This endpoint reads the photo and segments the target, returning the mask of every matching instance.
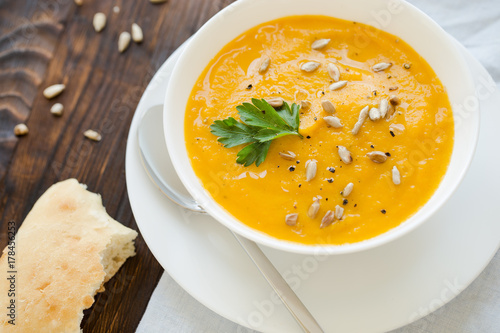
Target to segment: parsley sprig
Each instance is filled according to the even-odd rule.
[[[299,118],[299,105],[293,103],[290,107],[285,101],[282,107],[276,109],[263,99],[257,99],[253,98],[251,103],[243,103],[236,107],[241,120],[242,121],[238,121],[232,117],[222,120],[216,120],[210,127],[213,134],[219,137],[218,141],[222,143],[224,147],[229,148],[245,144],[249,144],[238,152],[236,162],[242,164],[246,167],[254,163],[258,166],[264,161],[267,155],[271,142],[276,139],[288,135],[295,135],[304,138],[299,132],[300,119]]]

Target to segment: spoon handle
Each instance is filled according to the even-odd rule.
[[[312,333],[322,333],[324,332],[315,319],[295,293],[274,266],[257,245],[256,243],[238,235],[233,232],[234,236],[251,259],[264,277],[279,297],[300,326],[305,332]]]
[[[138,128],[138,141],[141,160],[144,168],[149,177],[152,181],[170,200],[184,208],[201,213],[205,213],[205,210],[192,198],[182,194],[172,186],[164,179],[160,170],[155,164],[155,159],[151,157],[154,151],[150,151],[151,145],[157,145],[163,140],[151,140],[153,135],[162,131],[162,105],[157,105],[148,109],[142,118]],[[234,236],[267,281],[279,297],[303,330],[308,333],[320,333],[324,332],[311,314],[295,293],[286,282],[278,271],[257,245],[252,241],[240,236],[233,232]],[[165,145],[163,154],[168,154],[167,150]]]

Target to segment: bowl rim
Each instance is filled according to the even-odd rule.
[[[439,200],[431,209],[424,210],[425,204],[413,215],[396,227],[372,238],[358,242],[339,245],[317,244],[312,245],[297,243],[276,238],[258,230],[251,228],[234,217],[213,199],[195,174],[189,161],[189,169],[181,160],[178,155],[182,150],[186,151],[186,145],[184,140],[179,140],[168,129],[174,116],[167,106],[177,94],[175,92],[177,85],[169,84],[165,96],[163,124],[164,128],[164,136],[174,168],[180,179],[188,191],[213,218],[234,232],[259,244],[292,253],[319,255],[333,255],[359,252],[383,245],[405,235],[424,223],[453,195],[463,179],[472,161],[479,136],[479,112],[473,112],[473,142],[467,153],[466,162],[462,167],[459,174],[455,178],[442,197],[435,198],[435,194],[439,189],[451,167],[451,159],[447,170],[440,184],[429,200]],[[224,25],[225,17],[238,9],[264,2],[266,0],[239,0],[226,7],[206,22],[190,40],[182,52],[170,78],[170,82],[176,82],[184,79],[183,67],[188,65],[186,55],[193,53],[199,41],[210,37],[213,30],[220,24]],[[421,19],[421,23],[427,25],[432,28],[434,35],[453,56],[453,60],[459,63],[467,90],[473,95],[474,87],[472,75],[466,63],[457,46],[446,32],[434,21],[420,10],[405,1],[400,2]],[[392,0],[374,0],[372,4],[395,2]],[[235,32],[233,37],[225,42],[226,44],[241,34],[243,32]],[[184,106],[182,113],[182,124],[184,124],[184,115],[186,110]],[[456,118],[455,106],[453,103],[452,108],[454,116]],[[285,17],[291,15],[278,15],[274,18]],[[270,20],[264,20],[252,26],[255,26]],[[179,150],[180,142],[183,149]],[[419,213],[418,219],[414,218]],[[185,130],[181,129],[183,135]],[[207,65],[207,60],[203,68]]]

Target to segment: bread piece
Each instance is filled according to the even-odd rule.
[[[38,200],[18,231],[15,239],[16,263],[16,283],[15,300],[16,312],[15,327],[7,322],[11,319],[5,315],[5,310],[11,299],[7,294],[10,284],[5,276],[9,270],[7,260],[8,248],[4,249],[0,262],[0,270],[2,274],[0,281],[0,306],[3,310],[0,319],[0,332],[34,332],[38,333],[79,332],[84,309],[91,307],[96,293],[104,290],[103,284],[113,276],[128,257],[135,255],[133,240],[137,237],[137,232],[124,226],[110,217],[103,206],[100,195],[89,192],[74,178],[53,185]]]

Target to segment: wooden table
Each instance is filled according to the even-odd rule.
[[[173,51],[213,15],[229,4],[232,0],[171,0],[162,4],[153,4],[146,0],[83,0],[83,5],[79,7],[71,0],[0,0],[0,247],[6,246],[7,221],[14,220],[18,227],[41,194],[55,182],[73,177],[86,184],[91,191],[101,193],[108,213],[125,225],[138,231],[127,197],[124,169],[126,141],[132,117],[141,95],[155,72]],[[163,271],[140,235],[136,241],[137,255],[127,261],[114,278],[106,284],[106,291],[96,296],[94,306],[85,312],[83,324],[84,332],[134,332]],[[140,44],[132,43],[122,55],[118,51],[117,40],[121,31],[130,31],[133,21],[142,26],[145,40]],[[58,83],[66,83],[66,90],[59,96],[49,101],[42,94],[43,88]],[[104,12],[107,17],[107,25],[102,32],[96,33],[91,25],[95,12]],[[93,142],[82,136],[86,129],[95,129],[102,134],[102,142]],[[29,135],[17,138],[13,133],[14,125],[25,122],[30,130]],[[55,117],[48,111],[55,102],[63,103],[65,109],[62,117]]]

